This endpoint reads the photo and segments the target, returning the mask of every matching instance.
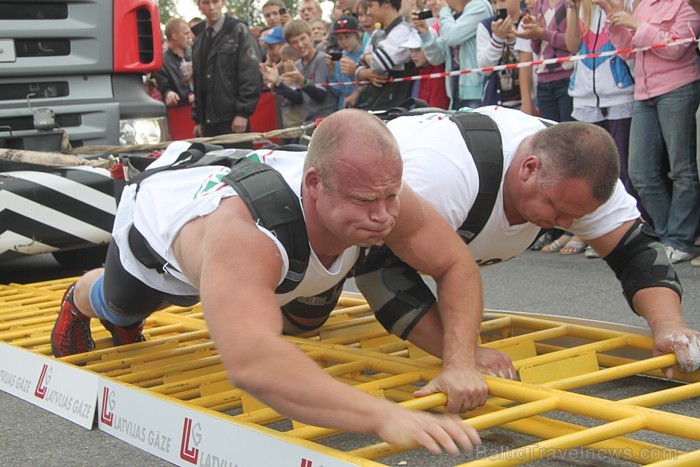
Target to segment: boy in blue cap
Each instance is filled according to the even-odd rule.
[[[283,32],[283,28],[281,26],[277,26],[270,29],[267,34],[260,38],[260,41],[263,42],[266,52],[266,59],[264,63],[270,66],[276,66],[281,62],[280,50],[285,43]]]

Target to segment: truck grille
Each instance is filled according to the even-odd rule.
[[[7,132],[9,128],[13,131],[17,131],[34,130],[33,116],[23,116],[18,117],[0,118],[0,133]],[[67,128],[80,126],[82,119],[80,114],[60,114],[55,116],[56,125],[61,128]]]
[[[70,55],[71,49],[70,39],[17,39],[15,42],[17,57],[38,57],[61,56],[65,56]]]
[[[0,101],[17,100],[25,100],[29,94],[33,94],[32,98],[55,98],[69,96],[69,87],[67,81],[56,81],[54,82],[16,83],[4,84],[0,84]]]
[[[0,2],[0,20],[45,20],[66,19],[68,16],[68,8],[66,3],[54,3],[42,2],[38,3],[14,2]]]

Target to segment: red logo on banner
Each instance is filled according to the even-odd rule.
[[[47,384],[51,378],[47,378],[48,364],[44,364],[36,387],[34,395],[40,399],[44,399],[47,391]]]
[[[101,412],[100,418],[101,422],[108,426],[112,426],[114,418],[113,408],[114,404],[112,400],[110,400],[110,392],[108,387],[104,387],[103,392],[103,397],[100,414]]]
[[[312,467],[312,461],[307,459],[302,458],[301,462],[301,466],[299,467]]]
[[[189,418],[185,418],[184,423],[181,442],[180,455],[181,459],[196,465],[198,460],[199,453],[199,449],[195,447],[196,442],[193,442],[192,446],[189,445],[193,437],[193,421]]]

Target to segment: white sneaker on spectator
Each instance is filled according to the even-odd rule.
[[[696,267],[700,267],[700,256],[698,256],[691,260],[691,266]]]
[[[671,246],[666,245],[665,248],[666,253],[671,263],[674,264],[681,262],[690,260],[693,258],[694,254],[690,252],[685,252],[677,249]]]

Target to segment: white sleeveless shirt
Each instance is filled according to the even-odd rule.
[[[458,229],[466,218],[476,199],[479,189],[478,172],[458,127],[443,114],[428,114],[420,116],[401,117],[391,121],[388,125],[399,144],[404,164],[404,181],[416,192],[432,204],[451,225],[454,229]],[[511,226],[506,218],[503,202],[503,187],[502,182],[493,210],[482,231],[468,245],[477,263],[481,266],[493,265],[514,258],[525,251],[540,231],[540,227],[528,222]],[[634,198],[627,194],[619,179],[612,197],[594,212],[574,221],[570,231],[584,240],[594,239],[610,232],[625,222],[639,217]],[[540,120],[519,111],[497,106],[480,107],[477,112],[491,117],[496,123],[501,133],[504,163],[502,179],[513,160],[518,147],[525,138],[546,128]]]
[[[211,214],[223,199],[239,194],[221,179],[231,170],[221,166],[211,166],[162,172],[146,178],[140,185],[137,197],[135,185],[127,185],[124,190],[118,208],[113,229],[113,237],[120,251],[120,260],[125,269],[136,278],[155,289],[172,295],[196,295],[200,292],[191,281],[183,274],[172,249],[174,240],[183,226],[193,219]],[[291,292],[277,295],[279,304],[283,305],[299,297],[310,297],[324,292],[342,280],[354,264],[359,254],[360,247],[351,247],[343,252],[328,269],[323,266],[312,249],[306,273],[300,284]],[[261,150],[253,153],[261,162],[271,166],[280,172],[301,202],[301,187],[305,152],[293,152]],[[128,242],[128,233],[133,224],[156,252],[169,263],[164,267],[167,273],[161,274],[142,265],[131,252]],[[171,144],[158,161],[152,164],[152,168],[171,164],[181,152],[189,148],[189,143],[177,142]],[[289,266],[289,259],[285,248],[270,231],[259,225],[258,229],[269,237],[276,245],[283,261],[279,284],[286,276]],[[236,232],[231,231],[231,241],[235,241]]]

